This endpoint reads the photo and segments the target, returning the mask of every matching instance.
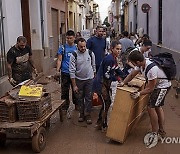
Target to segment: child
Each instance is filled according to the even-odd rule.
[[[118,66],[117,61],[118,60],[116,60],[119,55],[121,51],[121,44],[118,42],[120,41],[112,41],[111,46],[111,51],[112,53],[106,56],[103,60],[98,71],[93,83],[93,99],[101,99],[102,103],[102,107],[99,113],[99,117],[98,118],[96,127],[99,129],[107,130],[107,116],[108,110],[111,104],[111,96],[110,98],[111,92],[111,88],[110,88],[112,80],[113,81],[120,81],[122,77],[123,78],[124,78],[124,74],[120,69]]]

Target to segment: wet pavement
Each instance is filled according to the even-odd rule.
[[[144,146],[143,139],[145,134],[151,130],[149,118],[147,112],[145,112],[139,123],[131,133],[123,144],[109,140],[106,136],[106,134],[94,128],[97,119],[99,107],[93,108],[92,115],[93,124],[88,126],[85,122],[81,123],[78,123],[78,111],[75,111],[73,105],[71,105],[71,118],[64,116],[64,122],[60,122],[59,115],[58,113],[54,114],[51,119],[51,124],[50,128],[47,132],[47,144],[45,149],[40,153],[45,154],[122,154],[170,154],[180,154],[180,142],[172,144],[163,143],[159,142],[154,148],[148,149]],[[175,89],[172,88],[168,96],[164,107],[166,123],[166,131],[168,137],[180,137],[180,103],[179,99],[175,98]],[[31,140],[8,140],[6,146],[0,149],[0,154],[29,154],[33,153],[31,147]],[[59,91],[57,89],[54,94],[53,99],[58,99],[59,95]],[[58,87],[58,84],[54,83],[53,86],[50,86],[51,90],[56,89],[52,87]]]

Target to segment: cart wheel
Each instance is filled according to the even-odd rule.
[[[46,128],[50,128],[50,120],[49,118],[46,122]]]
[[[38,153],[42,151],[42,149],[43,151],[46,145],[46,131],[44,127],[40,127],[36,134],[32,137],[32,147],[33,151]]]
[[[60,121],[63,122],[63,114],[62,109],[59,109],[59,111]]]
[[[6,134],[4,133],[0,133],[0,145],[1,147],[5,146],[6,142]]]

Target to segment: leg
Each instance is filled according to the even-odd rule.
[[[148,105],[148,111],[149,115],[152,128],[152,132],[158,132],[159,126],[158,122],[158,118],[155,108],[150,108]]]
[[[65,104],[63,105],[62,109],[67,111],[69,107],[70,102],[69,99],[69,94],[70,84],[69,80],[70,82],[69,78],[70,79],[69,75],[66,74],[62,72],[61,75],[61,99],[64,99],[65,100]]]
[[[107,115],[109,108],[111,104],[111,99],[110,95],[111,89],[110,90],[111,82],[107,80],[105,80],[103,85],[102,88],[102,100],[104,105],[103,105],[102,120],[102,125],[103,127],[107,127]]]
[[[155,108],[158,118],[159,129],[160,131],[164,131],[164,122],[165,124],[164,116],[164,112],[162,108],[163,107],[159,107]]]
[[[84,89],[85,93],[85,116],[87,124],[92,124],[91,116],[90,113],[91,115],[92,103],[92,88],[93,80],[91,79],[86,81],[85,80],[85,85]]]
[[[84,87],[83,89],[84,85],[84,81],[79,81],[81,80],[76,79],[76,84],[78,88],[78,93],[74,95],[76,95],[76,98],[78,102],[80,116],[78,121],[80,122],[84,121]]]
[[[162,106],[164,105],[164,100],[167,93],[167,89],[156,89],[151,93],[148,106],[148,111],[150,118],[152,127],[152,131],[153,131],[157,132],[158,130],[158,129],[162,128],[163,130],[164,120],[164,113],[161,107]]]

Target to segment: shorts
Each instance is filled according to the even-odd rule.
[[[150,108],[160,107],[164,105],[164,101],[166,96],[170,89],[170,87],[166,88],[156,89],[153,89],[155,90],[151,93],[148,105]]]

